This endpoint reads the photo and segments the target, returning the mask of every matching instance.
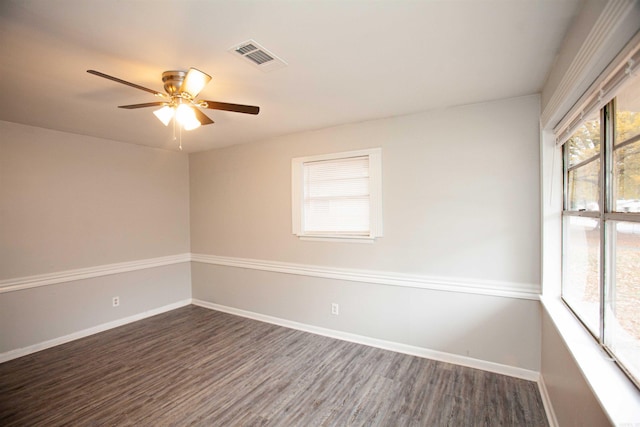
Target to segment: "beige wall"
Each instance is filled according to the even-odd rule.
[[[198,153],[190,155],[191,225],[191,252],[198,253],[340,267],[508,282],[512,284],[539,284],[539,247],[538,97],[532,96],[503,101],[448,109],[297,134],[272,140]],[[345,151],[382,146],[384,237],[372,244],[363,244],[301,241],[291,232],[291,159],[298,156]]]
[[[187,253],[189,249],[189,216],[188,157],[184,154],[4,122],[0,122],[0,279],[5,285],[30,276]],[[0,290],[0,354],[40,344],[110,322],[144,313],[187,300],[191,297],[190,264],[184,263],[140,270],[13,291]],[[113,296],[120,297],[120,307],[112,307]]]
[[[539,301],[404,287],[312,277],[205,264],[194,262],[192,267],[193,297],[199,300],[317,327],[455,355],[538,372],[540,364],[539,344],[540,338],[540,308]],[[339,303],[339,316],[330,315],[331,303]]]
[[[538,96],[531,96],[336,127],[190,155],[191,239],[193,253],[403,274],[417,274],[444,280],[456,278],[472,287],[505,286],[516,289],[527,285],[539,289]],[[335,280],[193,263],[191,288],[196,299],[312,325],[533,370],[539,370],[540,317],[538,301]],[[384,237],[371,244],[301,241],[291,232],[291,161],[293,157],[350,150],[382,146]],[[330,316],[330,303],[340,303],[340,316]]]
[[[177,264],[56,284],[4,293],[0,293],[0,360],[5,352],[14,351],[72,335],[91,328],[130,317],[144,315],[144,313],[189,300],[191,296],[191,275],[189,263]],[[120,307],[112,307],[112,296],[120,297]]]
[[[189,220],[188,159],[186,154],[122,143],[4,122],[0,122],[0,237],[0,279],[5,279],[189,252]]]

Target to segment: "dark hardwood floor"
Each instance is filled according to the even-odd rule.
[[[193,306],[189,306],[4,363],[0,365],[0,426],[182,426],[187,425],[226,426],[548,426],[536,383],[332,339]]]

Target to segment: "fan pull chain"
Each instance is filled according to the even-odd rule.
[[[182,126],[179,126],[179,147],[180,151],[182,151],[183,150],[182,145]],[[178,139],[176,136],[176,121],[174,117],[173,122],[173,141],[175,141]]]
[[[173,124],[173,136],[172,140],[175,141],[176,141],[177,137],[176,139],[176,122],[175,117],[173,120],[172,118]]]

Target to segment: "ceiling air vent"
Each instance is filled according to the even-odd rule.
[[[249,40],[232,47],[228,51],[238,57],[244,59],[252,65],[266,72],[287,66],[286,62],[279,58],[274,54],[263,47],[253,40]]]

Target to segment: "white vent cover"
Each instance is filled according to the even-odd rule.
[[[252,65],[266,72],[285,67],[287,63],[269,51],[253,40],[249,40],[232,47],[228,51],[233,54],[233,55],[243,59]]]

